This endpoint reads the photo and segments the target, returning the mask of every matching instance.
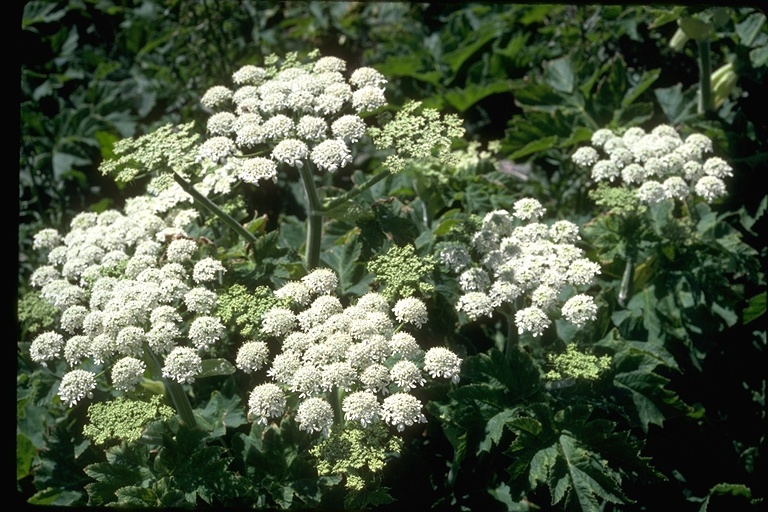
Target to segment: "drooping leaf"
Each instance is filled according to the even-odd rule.
[[[235,367],[226,359],[222,358],[216,358],[212,359],[206,359],[202,361],[202,370],[196,378],[203,378],[217,376],[231,375],[236,371]]]

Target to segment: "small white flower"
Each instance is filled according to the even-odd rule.
[[[195,349],[187,347],[176,347],[166,356],[164,366],[162,372],[163,377],[169,378],[180,383],[192,383],[195,379],[202,371],[202,360]]]
[[[366,125],[362,118],[356,115],[344,115],[332,123],[331,127],[331,131],[335,138],[341,139],[348,143],[355,143],[366,133]]]
[[[230,112],[219,112],[212,115],[208,120],[206,126],[207,131],[210,135],[219,136],[225,136],[231,134],[234,130],[234,124],[237,116]]]
[[[225,328],[218,318],[211,316],[200,316],[195,318],[190,326],[188,336],[190,340],[198,350],[207,350],[224,336],[225,332]]]
[[[697,181],[695,188],[696,193],[708,202],[710,202],[719,197],[726,195],[727,191],[724,183],[721,179],[715,176],[704,176]]]
[[[232,74],[232,78],[234,83],[238,85],[260,85],[266,78],[266,72],[263,68],[252,65],[245,65]]]
[[[726,161],[718,157],[710,157],[703,163],[703,170],[706,175],[718,178],[723,178],[732,176],[732,168]]]
[[[315,293],[319,295],[327,295],[335,292],[335,291],[338,286],[338,278],[332,270],[323,268],[319,268],[314,270],[302,278],[301,281],[310,289]]]
[[[457,311],[464,311],[471,320],[475,320],[482,316],[491,316],[493,309],[493,303],[487,294],[480,292],[470,292],[460,297],[456,305]]]
[[[584,294],[580,294],[572,297],[563,305],[562,310],[563,317],[577,327],[581,327],[590,321],[595,321],[597,313],[597,306],[592,297]]]
[[[298,137],[307,141],[315,142],[325,140],[327,136],[328,126],[327,122],[321,117],[306,115],[299,119],[296,128],[296,133]]]
[[[386,99],[384,95],[384,90],[378,87],[367,85],[353,92],[352,102],[353,107],[358,113],[376,110],[378,108],[386,104]]]
[[[420,327],[426,323],[428,319],[428,315],[426,306],[423,301],[413,297],[406,297],[398,301],[393,308],[393,312],[397,320],[402,323],[409,323],[414,325]]]
[[[214,136],[205,141],[200,147],[198,151],[198,156],[200,160],[209,160],[215,163],[222,163],[236,151],[236,146],[233,140],[225,136]]]
[[[545,209],[538,200],[531,198],[524,198],[515,202],[513,206],[513,216],[522,220],[537,220],[541,218],[546,211]]]
[[[446,348],[442,347],[433,347],[428,350],[424,357],[424,368],[432,378],[449,378],[455,383],[459,383],[459,376],[461,360],[458,356]]]
[[[306,143],[300,140],[288,138],[281,141],[272,149],[272,158],[278,161],[297,168],[302,166],[304,161],[309,154],[309,149]]]
[[[489,288],[491,284],[490,275],[479,267],[471,267],[463,272],[459,277],[459,283],[460,287],[463,292],[486,292]]]
[[[358,88],[361,88],[366,86],[379,87],[388,82],[381,73],[374,69],[369,67],[362,67],[354,70],[350,77],[350,83]]]
[[[234,172],[237,178],[247,183],[256,185],[262,180],[268,180],[277,181],[277,163],[271,159],[263,157],[253,157],[237,160],[234,166]]]
[[[116,362],[112,367],[111,373],[113,386],[117,389],[123,391],[132,391],[137,385],[143,381],[144,375],[146,368],[144,363],[139,359],[132,357],[124,357]]]
[[[226,272],[226,270],[221,262],[211,257],[206,257],[195,264],[192,277],[194,282],[198,283],[203,282],[211,282],[217,280],[220,274]]]
[[[401,392],[392,395],[384,399],[382,406],[382,416],[385,422],[396,427],[399,432],[404,431],[406,426],[410,426],[416,423],[427,423],[426,418],[421,411],[422,405],[420,401],[412,395]]]
[[[226,105],[232,99],[233,93],[231,90],[223,86],[214,86],[208,89],[201,99],[201,104],[206,107],[212,109],[218,108]]]
[[[297,411],[295,418],[299,426],[299,430],[304,430],[310,433],[319,432],[324,436],[328,435],[333,424],[333,410],[330,404],[326,400],[317,397],[313,397],[302,402]]]
[[[36,233],[33,238],[33,249],[37,250],[40,249],[45,249],[49,250],[55,247],[61,243],[62,239],[61,235],[59,234],[57,230],[50,228],[45,228]]]
[[[258,418],[257,423],[266,425],[269,418],[279,417],[284,413],[287,401],[285,396],[281,389],[275,384],[271,383],[266,383],[258,386],[253,389],[249,396],[248,404],[249,408],[248,417],[254,416]]]
[[[399,387],[406,390],[412,388],[424,385],[425,380],[416,364],[408,360],[402,360],[395,363],[390,371],[390,379]]]
[[[334,172],[352,162],[351,152],[343,140],[337,139],[329,139],[320,143],[312,149],[310,157],[313,163],[320,169],[330,172]]]
[[[189,261],[197,249],[198,247],[196,241],[185,238],[171,240],[166,250],[166,256],[169,262],[182,262]]]
[[[262,317],[262,331],[267,334],[273,335],[279,337],[284,336],[296,328],[297,322],[297,317],[290,309],[281,307],[274,307],[264,313]]]
[[[468,266],[471,262],[471,257],[467,248],[463,244],[455,243],[449,243],[442,248],[439,255],[441,263],[446,266],[450,270],[454,272],[459,272]]]
[[[534,306],[522,309],[516,312],[515,317],[515,324],[517,325],[519,334],[526,332],[530,332],[535,337],[539,337],[551,323],[545,312],[537,307]]]
[[[257,371],[263,367],[269,356],[269,350],[267,344],[262,341],[248,341],[242,345],[238,351],[236,358],[236,367],[248,374]]]
[[[52,331],[48,331],[40,334],[34,339],[30,347],[30,355],[32,360],[36,362],[43,362],[55,359],[59,357],[64,346],[64,339],[62,335]]]
[[[76,369],[67,373],[63,376],[59,385],[59,389],[58,394],[61,399],[68,407],[72,407],[78,403],[82,398],[92,398],[96,383],[94,374],[84,370]]]
[[[681,176],[671,176],[664,181],[663,184],[666,198],[682,200],[686,198],[690,192],[690,188],[687,182]]]
[[[637,191],[637,194],[640,200],[649,204],[655,204],[665,199],[666,195],[663,185],[659,182],[650,180],[643,183]]]
[[[324,56],[317,59],[313,65],[313,73],[336,72],[344,72],[346,69],[346,63],[344,60],[334,56]]]
[[[344,400],[342,406],[342,410],[345,415],[345,420],[359,422],[363,428],[379,420],[381,413],[381,407],[374,393],[367,391],[358,391],[347,396]]]

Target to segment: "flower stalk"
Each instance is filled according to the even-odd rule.
[[[166,389],[172,401],[174,408],[181,418],[182,422],[191,428],[196,428],[197,425],[190,402],[181,385],[173,380],[162,377],[161,363],[157,356],[145,342],[143,347],[145,356],[144,359],[153,377],[162,379]]]
[[[319,264],[322,230],[322,219],[324,211],[321,205],[311,168],[306,164],[299,168],[300,173],[306,197],[307,225],[307,232],[305,260],[307,270],[314,270]]]
[[[173,173],[174,180],[188,193],[194,198],[195,202],[222,220],[223,223],[235,231],[249,243],[256,242],[256,237],[245,229],[242,225],[202,194],[195,189],[193,185],[175,171]]]

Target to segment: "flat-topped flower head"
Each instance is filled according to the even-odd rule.
[[[238,85],[247,85],[258,86],[267,78],[267,74],[264,68],[253,65],[246,65],[243,66],[233,73],[232,78],[233,82]]]
[[[220,261],[210,257],[206,257],[195,263],[192,277],[194,282],[197,283],[213,282],[219,279],[220,274],[226,272],[226,270]]]
[[[349,148],[342,139],[328,139],[316,145],[311,151],[310,158],[313,163],[321,170],[333,173],[341,168],[352,162],[352,156]]]
[[[235,361],[237,368],[247,373],[251,373],[260,370],[266,363],[269,356],[269,349],[265,341],[248,341],[241,346],[237,353]]]
[[[146,369],[144,362],[134,357],[127,356],[117,361],[112,367],[111,373],[113,386],[117,389],[123,391],[131,391],[144,380],[144,373]]]
[[[369,391],[357,391],[347,396],[344,400],[342,406],[345,420],[358,422],[363,427],[373,424],[380,419],[381,413],[381,406],[375,394]]]
[[[201,99],[201,104],[210,109],[218,109],[224,107],[232,100],[233,94],[232,90],[224,86],[217,85],[208,89]]]
[[[277,162],[271,159],[257,156],[249,158],[237,159],[234,163],[233,167],[235,176],[239,179],[247,183],[256,184],[263,180],[277,181]]]
[[[685,201],[692,193],[710,202],[726,193],[722,179],[732,176],[732,167],[720,157],[706,155],[713,151],[712,139],[702,134],[692,133],[683,139],[674,127],[667,125],[658,125],[648,132],[638,127],[628,128],[621,137],[606,128],[597,130],[592,137],[592,146],[579,147],[572,155],[572,161],[581,168],[590,169],[592,178],[596,181],[626,187],[634,191],[640,202],[652,205],[666,200]],[[717,177],[720,181],[705,181],[701,188],[696,186],[703,176]]]
[[[262,332],[279,337],[284,336],[293,330],[297,324],[297,317],[290,309],[278,306],[272,308],[263,314],[262,319]]]
[[[494,307],[492,300],[486,293],[478,292],[468,292],[460,297],[456,305],[457,311],[462,311],[466,313],[470,320],[475,320],[484,316],[489,316],[492,314]]]
[[[279,142],[274,148],[272,152],[272,158],[277,161],[281,162],[293,167],[301,167],[309,154],[309,148],[306,143],[298,139],[286,138]]]
[[[380,87],[387,83],[387,81],[383,75],[375,69],[368,67],[362,67],[355,70],[350,77],[350,83],[358,88],[369,86],[376,87]]]
[[[419,299],[412,297],[406,297],[398,301],[393,308],[393,312],[396,318],[399,322],[412,324],[419,328],[426,323],[428,319],[426,304]]]
[[[540,307],[532,306],[517,311],[515,315],[515,324],[517,325],[519,335],[525,332],[529,332],[535,337],[541,336],[544,331],[551,323],[551,321],[545,312]]]
[[[317,397],[313,397],[304,401],[300,404],[296,414],[296,419],[300,430],[304,430],[310,433],[320,432],[323,437],[328,435],[333,424],[333,410],[331,406],[325,399]]]
[[[531,198],[525,198],[515,202],[513,206],[513,216],[522,220],[537,220],[542,217],[545,212],[544,208],[538,200]]]
[[[195,379],[202,371],[202,359],[196,350],[191,347],[175,347],[166,357],[162,372],[163,376],[180,383],[192,383]]]
[[[253,417],[257,418],[256,422],[260,424],[266,425],[269,419],[281,417],[285,411],[287,400],[283,392],[280,387],[273,383],[266,383],[255,387],[250,393],[248,403],[249,410],[248,417]]]
[[[424,369],[432,378],[445,378],[450,379],[455,383],[459,383],[459,375],[461,363],[461,359],[451,351],[444,347],[433,347],[428,350],[424,357]]]
[[[414,362],[407,360],[402,360],[395,363],[390,371],[390,378],[400,389],[407,390],[421,386],[426,382],[419,367]]]
[[[53,331],[47,331],[37,336],[33,341],[30,347],[30,355],[33,361],[40,362],[50,361],[59,357],[64,346],[65,341],[62,335]]]
[[[95,375],[87,370],[76,369],[67,373],[63,376],[59,385],[59,389],[58,394],[64,404],[69,407],[73,407],[81,400],[85,398],[92,398],[96,384]]]
[[[320,295],[328,295],[334,293],[338,286],[338,278],[333,270],[322,268],[317,268],[302,278],[301,277],[301,282],[309,288],[314,293]]]
[[[382,417],[386,423],[396,427],[400,433],[407,427],[417,423],[427,423],[426,418],[422,412],[422,404],[417,398],[410,394],[402,392],[399,392],[385,398],[382,404]]]
[[[588,322],[596,320],[597,310],[597,306],[592,297],[584,294],[579,294],[568,299],[562,308],[563,317],[577,327],[581,327]]]

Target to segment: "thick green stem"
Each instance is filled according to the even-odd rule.
[[[219,218],[228,226],[236,232],[249,243],[256,242],[256,237],[245,229],[244,227],[210,200],[195,189],[193,185],[180,175],[174,171],[173,175],[176,182],[188,193],[194,198],[195,202]]]
[[[311,169],[307,164],[299,168],[306,197],[307,225],[307,237],[305,259],[307,270],[315,269],[319,264],[319,260],[322,237],[322,223],[323,209],[321,205],[314,179]]]
[[[509,359],[512,353],[519,345],[519,335],[514,320],[514,312],[511,310],[504,314],[507,330],[504,351],[505,356]]]
[[[163,381],[176,411],[181,418],[182,422],[191,428],[196,428],[197,425],[190,402],[181,385],[173,380],[162,377],[162,366],[160,361],[157,356],[145,342],[144,346],[145,362],[149,365],[150,374],[155,378],[161,378]]]
[[[338,387],[334,387],[330,394],[330,400],[334,413],[335,424],[342,425],[344,424],[344,418],[342,409],[341,404],[341,399],[342,391]]]
[[[627,300],[631,293],[633,276],[634,274],[634,257],[630,256],[627,259],[624,271],[622,278],[621,285],[618,297],[618,302],[621,307],[626,307]]]
[[[698,110],[699,114],[705,114],[713,111],[714,109],[712,98],[711,68],[710,38],[705,38],[697,40],[698,51],[699,55],[699,99]]]

